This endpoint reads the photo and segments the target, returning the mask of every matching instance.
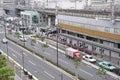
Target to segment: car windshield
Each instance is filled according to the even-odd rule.
[[[93,57],[89,57],[89,59],[93,59]]]
[[[108,66],[113,66],[110,64],[108,64]]]

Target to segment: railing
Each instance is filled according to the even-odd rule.
[[[65,9],[58,9],[58,13],[61,14],[69,15],[76,16],[86,17],[91,18],[95,18],[96,16],[99,17],[99,16],[103,18],[107,18],[110,16],[107,16],[111,14],[108,12],[109,13],[104,13],[100,12],[102,13],[98,12],[91,11],[85,10],[79,10]],[[42,12],[43,11],[47,13],[50,13],[55,14],[56,12],[56,10],[52,8],[44,8],[46,9],[36,7],[32,7],[19,5],[17,6],[16,7],[16,8],[21,9],[32,10],[36,10]]]
[[[78,27],[71,25],[60,23],[57,25],[62,28],[69,29],[75,31],[84,33],[96,36],[110,39],[114,40],[118,40],[119,42],[120,38],[120,34],[110,33],[102,31],[94,30],[89,29],[80,27]]]
[[[85,17],[90,18],[94,18],[98,17],[103,18],[110,18],[111,13],[110,10],[111,12],[110,8],[103,9],[91,8],[90,9],[82,10],[68,9],[58,9],[58,13],[61,14],[75,16]],[[36,7],[32,6],[34,7],[30,6],[16,5],[14,6],[18,9],[29,10],[37,10],[35,11],[43,12],[44,10],[45,13],[52,14],[50,13],[55,14],[56,13],[56,9],[50,8],[44,8],[44,9],[40,7]],[[120,15],[117,11],[117,13],[115,13],[116,18],[120,19]],[[4,5],[0,5],[2,7],[9,7],[5,5]]]

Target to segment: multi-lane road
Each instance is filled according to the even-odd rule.
[[[23,65],[22,61],[23,61],[22,51],[23,51],[24,59],[24,68],[30,72],[32,74],[37,77],[40,77],[41,80],[61,80],[62,76],[64,80],[73,80],[73,77],[69,76],[71,75],[68,75],[54,67],[50,64],[44,60],[39,58],[35,55],[21,48],[13,43],[9,42],[8,42],[7,46],[6,44],[0,43],[0,49],[4,51],[6,54],[7,52],[7,47],[8,45],[8,56],[10,56],[12,58],[22,66]],[[1,36],[0,40],[4,37],[2,32],[0,35],[0,38]]]
[[[45,60],[41,59],[27,51],[22,48],[21,48],[15,44],[11,42],[9,42],[8,45],[8,55],[10,56],[21,65],[23,65],[22,62],[23,58],[22,53],[23,50],[24,59],[24,63],[25,69],[26,69],[30,72],[37,77],[40,77],[41,79],[42,80],[63,80],[61,79],[66,80],[73,80],[73,77],[72,77],[68,75],[63,72],[59,71],[59,70],[52,66],[47,63],[46,62]],[[96,65],[92,64],[91,64],[85,61],[81,61],[83,62],[80,62],[80,66],[79,66],[77,71],[78,71],[79,76],[81,76],[87,80],[102,80],[102,78],[98,75],[97,74],[97,69],[94,67],[92,67]],[[45,52],[43,52],[43,48],[41,47],[41,43],[42,43],[39,39],[38,42],[35,46],[31,46],[30,38],[29,37],[26,43],[25,41],[25,46],[33,50],[49,59],[56,63],[57,59],[56,48],[56,46],[54,46],[50,45],[50,47],[45,49]],[[59,59],[58,57],[59,63],[58,61],[59,65],[60,65],[65,68],[73,72],[75,71],[75,66],[73,60],[66,58],[64,54],[64,51],[60,50],[58,54],[59,54]],[[12,39],[21,44],[23,44],[23,42],[22,42],[17,38],[11,35],[8,35],[8,37]],[[5,52],[6,52],[7,48],[6,44],[4,44],[0,43],[0,49],[1,49]],[[115,80],[116,78],[110,75],[107,75],[108,80]],[[3,33],[0,34],[1,40],[4,36]],[[61,47],[65,48],[66,46],[59,45],[59,47]],[[56,43],[52,42],[50,43],[54,44]]]

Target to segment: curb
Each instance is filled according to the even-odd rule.
[[[20,68],[23,69],[23,67],[13,59],[9,56],[8,55],[8,59],[9,59],[14,63]],[[24,68],[28,73],[28,74],[32,75],[34,80],[38,80],[37,77],[36,77],[29,72]],[[3,52],[1,53],[7,57],[7,54],[2,51],[0,48],[0,52],[1,51]]]

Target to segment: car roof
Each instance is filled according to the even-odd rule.
[[[101,62],[100,63],[110,64],[110,62],[106,61],[103,61]]]
[[[93,57],[90,55],[85,55],[85,56],[89,57]]]

